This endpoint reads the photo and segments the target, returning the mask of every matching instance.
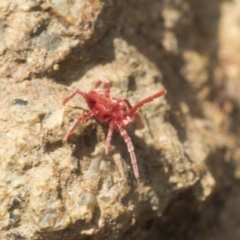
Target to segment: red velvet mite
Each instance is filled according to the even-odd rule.
[[[72,98],[77,94],[80,94],[85,100],[90,110],[76,118],[69,129],[64,138],[64,141],[67,141],[72,132],[78,123],[83,120],[90,117],[94,117],[101,122],[109,123],[109,128],[106,141],[105,154],[109,153],[110,144],[112,136],[114,129],[118,130],[123,138],[127,146],[133,168],[134,174],[137,180],[139,177],[139,172],[136,157],[131,139],[125,129],[132,124],[132,119],[137,116],[138,118],[137,110],[145,104],[150,102],[157,98],[162,96],[166,94],[166,90],[162,90],[140,101],[136,104],[133,107],[128,100],[123,98],[115,98],[110,96],[110,82],[106,79],[102,77],[97,82],[94,89],[87,93],[77,89],[74,91],[63,100],[63,104],[65,104]],[[102,83],[105,88],[99,88]]]

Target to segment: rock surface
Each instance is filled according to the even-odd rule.
[[[240,172],[239,128],[240,112],[240,74],[239,67],[240,29],[238,25],[240,6],[239,1],[187,1],[159,1],[155,0],[143,1],[63,0],[59,1],[51,0],[2,0],[0,4],[0,88],[1,94],[0,115],[0,239],[8,240],[23,239],[29,240],[52,239],[175,239],[225,239],[236,240],[240,238],[239,212],[240,190],[239,186]],[[140,180],[135,180],[126,145],[118,132],[114,132],[110,153],[107,157],[104,152],[108,126],[92,118],[79,124],[67,143],[62,140],[72,121],[88,109],[82,97],[75,97],[64,106],[60,103],[68,93],[76,88],[89,92],[100,76],[105,76],[111,83],[111,96],[128,98],[132,104],[165,88],[169,94],[142,107],[140,112],[144,125],[144,129],[136,129],[134,125],[127,130],[134,145],[140,170]]]

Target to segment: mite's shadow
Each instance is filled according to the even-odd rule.
[[[126,129],[135,149],[135,152],[140,173],[140,180],[147,184],[151,184],[153,179],[152,178],[153,169],[159,169],[159,175],[163,186],[169,185],[169,188],[172,184],[169,183],[169,178],[172,174],[170,170],[167,174],[164,170],[164,165],[160,162],[161,156],[161,151],[148,144],[141,138],[135,135],[134,123],[130,128]],[[78,165],[79,169],[78,174],[81,174],[81,160],[85,157],[91,158],[91,154],[93,153],[95,148],[101,140],[105,145],[108,131],[108,124],[104,124],[96,120],[92,122],[96,126],[95,128],[89,127],[90,130],[84,129],[82,133],[78,136],[74,134],[70,136],[69,143],[74,144],[74,148],[72,156],[80,162]],[[126,161],[126,163],[129,167],[129,171],[125,171],[126,174],[128,174],[127,178],[132,178],[132,183],[138,183],[134,176],[130,156],[128,151],[127,146],[119,132],[120,131],[115,130],[112,137],[111,144],[114,150],[110,150],[109,160],[114,152],[120,154],[122,161]],[[102,136],[100,141],[97,132],[97,128],[102,129],[105,136]]]

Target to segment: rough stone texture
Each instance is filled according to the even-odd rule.
[[[11,77],[18,81],[36,76],[42,76],[47,72],[53,69],[58,69],[58,63],[66,58],[75,47],[84,47],[91,38],[92,42],[100,38],[114,19],[112,15],[116,12],[117,6],[117,0],[115,4],[115,10],[111,3],[105,2],[98,0],[83,0],[79,1],[57,0],[2,0],[0,4],[0,27],[1,31],[0,54],[1,55],[0,62],[1,66],[0,73],[2,77]],[[100,20],[97,18],[104,13]]]
[[[37,1],[23,0],[14,1],[1,0],[0,5],[0,82],[1,99],[0,107],[0,239],[8,240],[23,239],[29,240],[52,239],[180,239],[225,239],[236,240],[240,238],[240,187],[239,113],[240,97],[240,60],[239,56],[240,38],[239,18],[240,4],[238,0],[228,1],[215,0],[191,1],[150,0],[146,1],[108,1],[84,0],[80,1],[54,0]],[[126,146],[118,132],[114,133],[110,154],[106,157],[104,150],[107,126],[98,122],[94,118],[81,122],[70,138],[68,144],[61,141],[74,118],[88,109],[82,98],[76,97],[65,106],[61,105],[63,98],[72,90],[78,87],[88,92],[100,76],[104,76],[112,82],[111,95],[118,97],[126,97],[134,103],[164,88],[169,92],[166,97],[157,99],[141,109],[140,113],[144,123],[144,128],[136,131],[133,125],[128,131],[136,150],[140,171],[140,182],[134,178]]]

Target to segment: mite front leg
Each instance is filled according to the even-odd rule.
[[[136,156],[135,154],[133,145],[131,139],[125,130],[119,126],[118,127],[118,128],[120,132],[120,133],[124,140],[127,146],[129,154],[130,154],[131,162],[131,163],[133,167],[134,174],[136,179],[139,179],[139,172],[137,162]]]
[[[139,108],[145,104],[152,101],[157,98],[166,94],[168,92],[165,90],[161,90],[161,91],[155,94],[140,101],[135,105],[132,107],[128,113],[129,116],[132,117],[134,115],[138,108]]]
[[[64,105],[72,98],[77,94],[78,94],[82,96],[86,99],[87,93],[84,92],[79,89],[77,89],[75,90],[65,98],[64,99],[62,103]]]
[[[107,96],[109,96],[110,92],[110,83],[106,78],[102,77],[98,80],[98,81],[95,86],[95,88],[100,88],[98,87],[102,84],[104,84],[104,86],[106,89]]]
[[[64,138],[64,141],[67,141],[69,137],[73,131],[74,129],[80,121],[90,117],[94,115],[94,112],[92,111],[88,111],[90,112],[87,112],[81,115],[77,118],[74,121],[70,127]]]

